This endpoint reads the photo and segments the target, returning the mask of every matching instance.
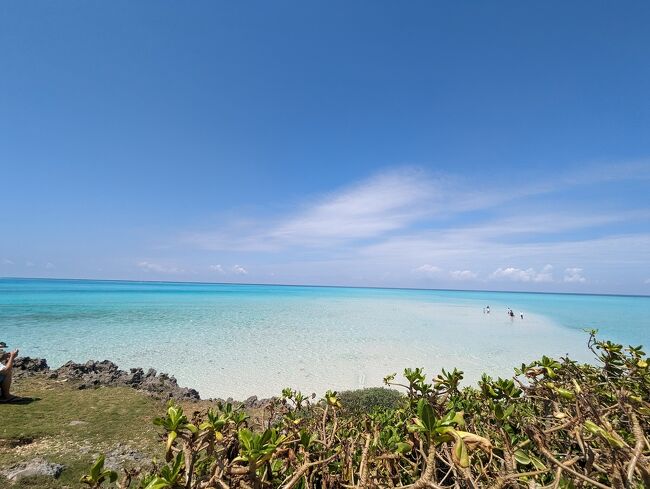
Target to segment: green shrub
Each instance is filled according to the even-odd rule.
[[[398,407],[404,401],[404,397],[398,390],[381,387],[374,387],[341,392],[339,396],[342,404],[343,413],[356,415],[369,414],[377,408],[394,409]]]
[[[462,371],[445,371],[431,378],[421,368],[404,370],[404,383],[393,374],[384,379],[387,386],[400,386],[407,391],[402,403],[398,393],[387,389],[367,389],[339,394],[329,390],[322,399],[312,400],[291,389],[285,389],[281,397],[268,407],[267,423],[262,427],[250,425],[246,414],[227,405],[187,418],[181,407],[170,404],[166,416],[156,421],[165,431],[167,464],[150,466],[125,475],[120,487],[129,487],[130,477],[139,477],[140,489],[198,489],[217,488],[286,489],[314,487],[373,489],[387,487],[476,489],[480,488],[509,489],[531,487],[620,489],[650,487],[650,453],[646,447],[650,436],[650,361],[641,347],[629,347],[597,339],[592,331],[587,345],[598,361],[594,364],[580,364],[567,358],[546,358],[516,367],[513,379],[493,378],[484,374],[477,387],[458,389]],[[92,473],[84,481],[97,480],[94,489],[103,485]]]

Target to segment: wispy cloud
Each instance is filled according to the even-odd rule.
[[[282,257],[286,271],[292,262],[291,276],[298,280],[317,282],[312,277],[322,276],[379,277],[399,277],[419,283],[470,280],[485,283],[510,282],[537,286],[587,283],[583,270],[553,276],[553,270],[575,269],[574,263],[582,263],[591,273],[617,266],[643,266],[650,261],[650,231],[646,223],[650,220],[650,208],[574,205],[573,190],[584,186],[636,179],[650,178],[650,164],[642,162],[638,164],[594,167],[589,170],[553,176],[550,180],[506,185],[491,183],[489,177],[472,183],[450,175],[435,175],[413,168],[403,168],[381,173],[356,183],[307,200],[288,211],[265,217],[245,216],[223,221],[218,230],[196,231],[182,234],[179,246],[230,253],[233,259],[269,257]],[[244,274],[231,267],[223,267],[225,273]],[[272,267],[274,275],[284,276],[279,266]]]
[[[2,261],[3,264],[6,265],[14,265],[14,262],[11,260],[7,258],[4,258]]]
[[[332,194],[317,202],[302,212],[280,224],[268,234],[271,238],[288,243],[316,244],[323,240],[350,240],[376,237],[397,229],[402,229],[432,211],[440,191],[439,183],[420,171],[407,169],[381,174],[359,184]]]
[[[184,269],[173,266],[169,266],[161,264],[148,261],[141,261],[137,263],[138,268],[144,271],[149,272],[168,274],[174,274],[181,273],[185,271]]]
[[[650,166],[644,163],[625,167],[621,172],[598,166],[593,172],[576,173],[544,182],[536,182],[504,188],[487,182],[471,185],[452,175],[432,175],[422,170],[410,167],[384,172],[352,185],[311,200],[295,211],[269,219],[243,218],[222,222],[218,230],[186,232],[181,237],[181,242],[209,250],[276,251],[293,247],[307,247],[326,248],[352,242],[375,240],[406,233],[415,226],[424,224],[447,223],[455,216],[498,208],[508,202],[516,201],[590,183],[600,183],[627,178],[647,178]],[[650,209],[591,214],[583,213],[523,211],[515,215],[496,217],[483,222],[474,223],[465,230],[457,227],[454,231],[461,240],[463,232],[469,232],[473,236],[499,236],[536,233],[549,234],[606,225],[631,220],[650,219]]]
[[[221,274],[225,274],[225,270],[223,269],[222,265],[218,264],[212,264],[214,265],[209,265],[208,268],[210,271],[217,272]]]
[[[184,233],[181,241],[209,250],[223,250],[271,251],[297,246],[316,247],[320,248],[357,240],[377,238],[390,232],[405,228],[435,211],[436,202],[442,198],[442,180],[433,178],[420,170],[412,168],[403,168],[395,171],[382,173],[356,184],[317,198],[300,209],[282,216],[269,224],[267,219],[259,223],[252,219],[245,219],[244,224],[228,223],[217,231]]]

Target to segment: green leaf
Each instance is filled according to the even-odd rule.
[[[469,466],[469,458],[466,446],[463,440],[460,436],[457,436],[454,448],[455,461],[460,467],[465,468]]]
[[[159,477],[156,477],[153,479],[146,485],[144,489],[165,489],[171,487],[171,486],[168,482],[163,479]]]
[[[556,388],[556,390],[560,396],[566,399],[571,400],[575,399],[575,394],[569,390],[561,388]]]
[[[534,466],[537,470],[545,470],[547,469],[543,462],[538,458],[531,454],[530,453],[530,458]]]
[[[496,418],[500,420],[503,420],[504,418],[504,413],[503,409],[500,404],[495,404],[494,406],[494,410]]]
[[[177,431],[172,431],[168,433],[168,434],[166,446],[166,452],[169,453],[174,442],[178,435]]]
[[[412,447],[409,443],[400,442],[396,444],[397,447],[396,452],[400,454],[402,454],[407,453],[411,451]]]
[[[513,404],[504,410],[504,419],[506,419],[510,417],[514,411],[515,405]]]
[[[98,481],[98,480],[100,476],[104,465],[105,459],[105,455],[101,454],[93,465],[90,471],[90,476],[94,481]]]
[[[305,430],[301,430],[300,435],[300,442],[306,451],[310,446],[313,440],[313,436],[308,432]]]
[[[435,416],[433,410],[431,406],[425,399],[421,398],[418,403],[417,411],[418,417],[429,434],[434,431],[436,422]]]
[[[520,449],[514,452],[514,456],[517,462],[523,465],[528,465],[532,463],[531,459],[526,452]]]
[[[464,413],[463,411],[456,412],[453,418],[453,422],[459,427],[463,427],[465,426]]]
[[[239,429],[238,436],[240,441],[244,447],[248,450],[250,450],[252,441],[253,435],[251,431],[245,428],[240,430]]]

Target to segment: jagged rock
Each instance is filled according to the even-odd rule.
[[[277,400],[277,397],[258,399],[258,396],[251,396],[242,402],[237,401],[230,397],[226,399],[216,398],[212,398],[208,400],[218,403],[224,404],[231,403],[235,407],[253,408],[264,408],[273,402]]]
[[[45,476],[54,478],[58,478],[65,467],[60,464],[51,463],[41,458],[37,458],[30,461],[18,463],[0,472],[6,479],[13,483],[18,481],[22,478],[36,476]]]
[[[103,386],[127,386],[148,392],[158,397],[191,400],[200,400],[199,394],[195,389],[180,387],[174,377],[163,373],[157,373],[155,369],[150,368],[145,374],[143,369],[139,368],[132,369],[128,372],[119,369],[117,365],[109,360],[97,361],[89,361],[83,364],[70,361],[55,370],[49,368],[45,359],[33,359],[29,357],[18,357],[15,362],[14,376],[18,378],[41,373],[52,379],[76,381],[78,389],[85,389]]]
[[[26,357],[17,357],[14,361],[14,378],[19,378],[31,375],[35,373],[46,373],[50,371],[49,367],[45,359]]]

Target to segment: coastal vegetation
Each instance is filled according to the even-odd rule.
[[[288,388],[254,412],[234,403],[199,401],[169,402],[157,418],[139,428],[139,435],[153,457],[118,470],[107,466],[105,455],[98,456],[77,484],[92,488],[127,487],[142,489],[236,487],[248,489],[325,487],[492,488],[542,487],[547,488],[650,488],[650,374],[647,357],[641,347],[627,347],[599,339],[590,331],[588,347],[595,354],[594,364],[580,364],[568,358],[543,358],[517,367],[513,379],[493,378],[485,374],[475,387],[462,387],[463,372],[453,369],[429,377],[420,369],[406,369],[401,377],[394,374],[385,377],[386,388],[344,393],[328,392],[320,399]],[[86,435],[101,446],[101,431],[94,420],[78,428],[80,438]],[[157,427],[160,443],[157,449],[151,446],[151,427]],[[126,437],[126,432],[117,428],[110,434]],[[126,414],[124,424],[132,422]]]
[[[35,400],[28,404],[0,404],[0,473],[20,463],[42,458],[65,467],[58,479],[37,476],[24,478],[11,485],[0,474],[0,488],[13,487],[40,489],[48,489],[62,487],[80,488],[79,478],[100,453],[109,453],[119,446],[135,447],[149,458],[158,454],[156,428],[151,421],[164,406],[161,402],[133,389],[125,387],[105,387],[81,390],[73,383],[54,380],[38,375],[18,379],[15,393]]]

